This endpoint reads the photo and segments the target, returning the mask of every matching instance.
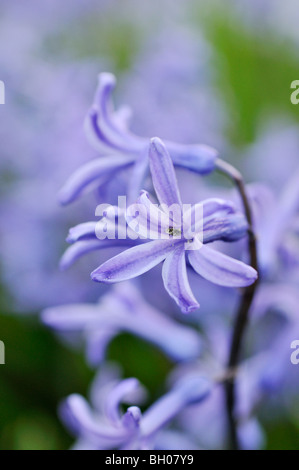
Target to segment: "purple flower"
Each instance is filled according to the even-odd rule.
[[[159,399],[144,413],[136,406],[130,406],[123,415],[120,411],[120,404],[132,396],[140,386],[138,380],[133,377],[120,382],[107,392],[105,396],[101,395],[101,401],[97,409],[92,409],[82,396],[75,394],[68,397],[61,407],[61,415],[63,420],[69,428],[79,439],[81,446],[77,444],[74,448],[136,450],[156,449],[156,440],[161,437],[161,432],[174,417],[183,409],[189,405],[202,402],[208,397],[212,388],[212,382],[201,377],[184,379],[164,396]]]
[[[278,267],[295,268],[299,267],[299,227],[298,220],[299,198],[299,169],[297,168],[278,197],[269,189],[260,185],[250,188],[250,191],[254,209],[256,230],[258,237],[259,262],[261,267],[262,274],[266,276],[273,276],[273,273],[279,274]]]
[[[99,77],[99,84],[93,105],[86,118],[85,127],[87,136],[92,146],[103,155],[99,158],[91,161],[77,170],[65,184],[60,193],[60,200],[62,204],[70,203],[79,197],[84,190],[93,188],[95,184],[99,187],[111,179],[117,173],[125,169],[132,168],[132,172],[129,183],[128,190],[129,195],[135,199],[141,187],[148,168],[148,138],[141,138],[129,132],[127,125],[130,112],[126,107],[114,112],[111,100],[111,94],[115,86],[116,81],[114,75],[107,73],[102,73]],[[213,169],[217,153],[213,148],[204,145],[185,145],[172,142],[166,142],[174,164],[202,174],[210,173]]]
[[[198,332],[190,328],[176,322],[163,313],[155,309],[145,302],[132,283],[128,282],[117,286],[109,293],[102,297],[99,304],[82,304],[64,305],[46,309],[42,314],[43,323],[61,333],[76,332],[81,332],[87,340],[87,356],[89,364],[96,365],[103,361],[108,343],[120,332],[125,331],[136,335],[158,346],[167,354],[175,360],[181,361],[195,359],[199,355],[201,347],[201,340]]]
[[[185,215],[181,202],[174,169],[170,156],[162,142],[158,138],[151,140],[150,149],[150,165],[154,187],[160,204],[169,207],[174,206],[182,210],[174,214],[170,226],[168,214],[152,205],[146,193],[142,192],[138,202],[144,207],[143,213],[148,214],[148,217],[138,217],[138,228],[141,235],[148,233],[148,225],[153,229],[154,238],[161,238],[131,248],[114,257],[92,272],[92,279],[99,282],[110,283],[127,280],[143,274],[164,260],[162,275],[166,290],[177,303],[183,312],[187,313],[197,309],[199,305],[192,292],[188,281],[185,254],[188,250],[188,258],[191,265],[196,272],[210,281],[223,286],[236,287],[251,285],[257,279],[257,272],[251,267],[237,260],[231,258],[206,246],[210,242],[217,240],[234,241],[246,235],[247,223],[243,215],[237,212],[231,203],[217,199],[206,200],[200,205],[194,205]],[[127,220],[130,226],[134,217],[134,212],[129,209],[127,215]],[[196,218],[194,224],[194,214],[198,213],[198,208],[202,209],[202,219]],[[202,244],[200,239],[202,235]]]
[[[91,252],[110,248],[128,247],[133,246],[142,241],[141,239],[136,239],[136,234],[127,225],[123,211],[119,207],[113,206],[109,206],[99,222],[93,221],[82,223],[70,229],[66,241],[72,245],[66,250],[61,259],[60,263],[60,267],[63,271],[68,268],[76,261],[83,256]],[[114,233],[113,238],[106,237],[102,239],[99,239],[97,233],[97,224],[99,223],[101,228],[105,226],[107,233]]]

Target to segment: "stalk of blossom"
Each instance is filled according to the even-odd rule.
[[[189,405],[202,402],[208,397],[213,387],[213,383],[209,380],[201,377],[183,380],[164,396],[159,399],[144,413],[136,406],[130,406],[124,414],[120,414],[120,405],[126,397],[140,386],[137,379],[131,378],[119,382],[109,394],[103,398],[104,402],[101,407],[102,412],[92,409],[82,396],[75,394],[68,397],[61,407],[61,415],[64,422],[79,439],[84,444],[84,448],[103,449],[138,450],[155,449],[155,441],[166,426],[176,415]],[[76,449],[81,448],[76,444]]]
[[[137,205],[143,209],[136,212],[136,206],[129,206],[126,218],[129,226],[139,234],[142,238],[146,237],[153,240],[129,249],[109,260],[92,272],[91,278],[96,281],[106,283],[112,283],[127,280],[138,276],[148,271],[163,261],[162,274],[164,285],[168,293],[176,302],[185,314],[197,309],[199,305],[191,290],[187,276],[186,251],[190,263],[194,270],[203,277],[212,282],[223,286],[234,287],[243,287],[252,284],[257,278],[256,270],[240,261],[225,255],[210,248],[207,244],[216,240],[234,241],[246,236],[248,225],[243,214],[237,212],[232,203],[219,199],[209,199],[184,211],[181,200],[173,164],[170,156],[163,142],[157,138],[151,140],[149,151],[150,167],[154,188],[162,208],[158,208],[152,204],[146,192],[142,192]]]
[[[102,154],[100,158],[93,160],[79,168],[68,180],[60,191],[60,200],[61,204],[67,204],[75,200],[86,190],[101,186],[115,176],[115,174],[125,169],[132,168],[132,173],[128,187],[128,193],[134,200],[143,186],[143,181],[148,169],[148,138],[137,137],[128,130],[127,123],[130,113],[129,109],[125,107],[117,111],[113,110],[111,95],[116,83],[115,77],[109,73],[101,73],[99,77],[99,83],[93,104],[85,120],[85,126],[87,137],[93,147]],[[206,145],[185,145],[172,142],[166,142],[174,164],[202,174],[210,173],[214,168],[214,163],[218,155],[216,150]]]
[[[176,361],[182,361],[194,359],[200,355],[201,343],[200,335],[193,329],[178,323],[163,313],[155,309],[146,302],[130,281],[120,285],[115,286],[113,290],[100,299],[99,304],[84,304],[64,305],[46,309],[42,314],[42,322],[56,331],[65,333],[72,332],[82,333],[87,343],[87,358],[89,363],[94,366],[98,365],[104,360],[106,349],[110,341],[118,334],[123,331],[136,335],[154,344]]]

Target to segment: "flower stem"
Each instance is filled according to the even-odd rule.
[[[230,348],[229,356],[227,364],[228,370],[233,370],[237,368],[239,360],[245,333],[249,319],[249,312],[255,293],[258,282],[258,281],[245,289],[242,296],[236,316]],[[250,261],[251,266],[258,271],[257,248],[255,235],[253,229],[252,213],[243,178],[240,172],[228,163],[218,158],[216,164],[216,168],[223,174],[227,176],[233,181],[237,188],[241,198],[249,227],[248,232],[248,238]],[[228,420],[230,443],[230,447],[234,450],[240,450],[240,444],[237,431],[237,419],[235,411],[236,407],[236,381],[234,376],[225,382],[226,400],[226,407]]]

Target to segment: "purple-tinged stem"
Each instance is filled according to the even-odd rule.
[[[245,288],[239,306],[236,316],[227,364],[228,370],[233,370],[237,368],[244,338],[249,319],[249,312],[255,293],[258,282],[258,280],[253,284]],[[250,265],[258,271],[257,247],[256,242],[256,237],[253,230],[253,226],[252,213],[243,178],[240,172],[228,163],[220,159],[216,159],[216,168],[223,174],[227,176],[233,181],[237,188],[241,198],[249,227],[248,232],[248,239],[250,259]],[[225,382],[226,400],[226,406],[229,430],[230,445],[233,450],[239,450],[240,446],[237,429],[237,418],[235,413],[236,405],[236,380],[234,375]]]

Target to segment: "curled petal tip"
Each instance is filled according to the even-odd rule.
[[[153,137],[150,139],[150,143],[154,144],[157,143],[162,143],[162,140],[158,137]]]
[[[154,137],[150,139],[150,147],[151,147],[158,151],[159,150],[161,150],[161,146],[164,150],[165,149],[165,145],[163,141],[158,137]]]
[[[111,279],[110,274],[104,271],[101,271],[97,269],[98,270],[94,270],[90,275],[91,279],[96,282],[106,283],[106,284],[115,282]]]
[[[196,303],[198,304],[191,305],[187,307],[181,307],[181,310],[183,314],[189,314],[199,309],[200,308],[200,304]]]
[[[103,72],[98,75],[98,80],[101,85],[115,85],[117,80],[116,79],[115,75],[109,72]]]
[[[57,199],[60,206],[65,206],[72,202],[71,198],[68,195],[65,190],[65,189],[64,185],[60,190],[58,194],[58,198]]]
[[[256,280],[257,282],[257,280],[259,276],[258,271],[251,267],[248,268],[251,268],[250,273],[250,275],[248,275],[248,279],[249,283],[248,285],[253,284]]]

